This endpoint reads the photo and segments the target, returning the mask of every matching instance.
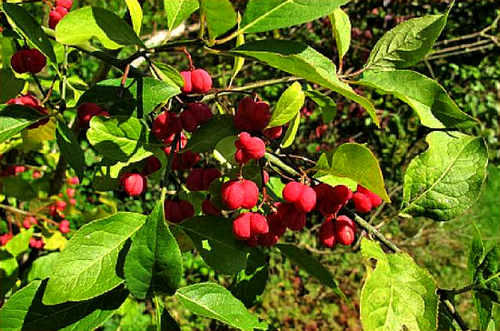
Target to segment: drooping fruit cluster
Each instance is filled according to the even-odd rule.
[[[72,0],[57,0],[54,7],[49,14],[49,28],[51,29],[55,29],[57,25],[62,19],[65,15],[66,16],[72,7],[73,3]]]
[[[179,223],[186,219],[190,218],[194,216],[194,207],[189,201],[180,199],[169,199],[165,201],[164,205],[165,211],[165,218],[169,221],[175,223]]]
[[[259,194],[259,190],[257,186],[253,181],[244,179],[240,179],[238,180],[232,180],[227,182],[223,184],[221,189],[222,203],[230,210],[234,210],[240,208],[250,209],[256,206],[258,200]]]
[[[21,74],[28,72],[34,74],[36,74],[43,70],[46,65],[46,57],[37,49],[25,49],[16,52],[11,59],[11,63],[12,69],[16,72]]]
[[[325,220],[321,225],[319,232],[319,239],[321,244],[325,246],[330,248],[334,247],[338,243],[344,245],[350,245],[355,241],[356,226],[354,222],[348,217],[344,215],[341,215],[336,218],[332,215]]]
[[[145,176],[141,174],[135,173],[127,173],[120,174],[119,180],[120,184],[124,189],[130,196],[138,196],[142,194],[145,190],[147,186],[147,180]]]
[[[180,73],[184,80],[184,85],[181,89],[183,93],[187,94],[194,93],[206,93],[211,89],[212,85],[212,80],[209,74],[205,70],[201,69],[195,69],[188,71],[181,71]]]
[[[34,109],[40,113],[44,115],[48,115],[47,111],[42,104],[32,93],[27,93],[17,98],[11,99],[6,103],[10,105],[14,104],[26,106]],[[45,118],[38,121],[30,125],[27,129],[34,129],[42,125],[46,124],[49,120],[49,118]]]
[[[241,164],[244,164],[251,160],[257,160],[261,158],[265,155],[265,144],[260,138],[256,137],[251,137],[249,133],[243,131],[235,142],[236,151],[235,156],[235,161]]]

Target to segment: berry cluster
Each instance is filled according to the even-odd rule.
[[[57,25],[62,19],[65,15],[66,16],[72,7],[73,3],[72,0],[57,0],[55,3],[55,8],[54,6],[49,14],[49,25],[50,29],[55,29]]]
[[[16,52],[11,58],[11,63],[12,69],[16,72],[20,74],[30,72],[28,73],[36,74],[43,70],[46,65],[46,59],[44,55],[37,49],[24,49]]]

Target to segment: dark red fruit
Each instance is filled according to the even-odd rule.
[[[296,182],[289,182],[283,190],[283,197],[286,201],[294,204],[297,209],[307,213],[313,210],[316,204],[316,192],[310,187],[306,185]]]
[[[339,243],[343,245],[350,245],[354,242],[355,238],[355,229],[352,225],[353,222],[345,216],[337,217],[337,221],[333,222],[334,226],[335,240]],[[344,219],[347,218],[348,220]]]
[[[182,112],[179,117],[182,125],[183,129],[189,132],[195,131],[198,126],[203,124],[212,118],[212,113],[209,107],[204,103],[191,103],[187,105],[187,109]]]
[[[23,105],[34,109],[44,115],[48,115],[47,110],[43,107],[41,103],[34,95],[30,93],[26,93],[20,97],[13,99],[11,99],[6,103],[10,105],[13,104]],[[49,117],[44,119],[39,121],[29,126],[27,129],[34,129],[45,124],[49,121]]]
[[[169,221],[175,223],[179,223],[186,219],[190,218],[194,216],[194,207],[189,201],[185,200],[166,200],[164,205],[165,209],[165,218]]]
[[[242,208],[251,209],[257,204],[259,193],[258,186],[252,181],[244,179],[238,180],[229,181],[223,184],[221,189],[222,201],[223,203],[228,209],[233,210],[238,208]]]
[[[200,159],[200,157],[199,153],[193,152],[189,150],[181,153],[175,152],[173,157],[171,166],[173,170],[187,169],[191,169]]]
[[[72,0],[57,0],[56,2],[56,6],[60,6],[65,8],[69,11],[72,8],[73,2]]]
[[[359,192],[357,192],[353,194],[353,201],[355,205],[355,209],[360,213],[367,213],[371,210],[372,206],[370,199],[364,194]]]
[[[334,223],[331,219],[326,219],[321,225],[320,229],[319,230],[319,240],[322,245],[326,247],[331,248],[335,246],[336,245],[336,241],[334,229]]]
[[[210,185],[212,181],[221,176],[220,171],[214,168],[206,168],[208,169],[196,168],[198,169],[193,169],[189,176],[186,179],[186,184],[187,188],[191,191],[201,191],[208,190]]]
[[[382,198],[376,194],[363,187],[359,185],[357,187],[357,192],[365,194],[370,200],[371,204],[372,204],[372,208],[376,208],[377,207],[382,203]]]
[[[237,129],[241,131],[253,132],[258,131],[262,131],[269,123],[271,117],[270,112],[270,107],[268,103],[260,101],[256,102],[250,97],[246,97],[240,101],[234,119],[234,124]]]
[[[280,217],[281,222],[291,230],[294,231],[298,231],[302,230],[305,226],[306,222],[306,213],[297,209],[294,204],[290,203],[280,203],[278,206],[278,214]]]
[[[157,116],[153,122],[152,131],[156,138],[161,140],[167,139],[181,131],[181,123],[176,113],[167,111],[164,111]]]
[[[321,212],[325,216],[333,215],[337,214],[340,209],[345,205],[352,196],[352,191],[347,187],[343,185],[338,185],[334,187],[327,184],[321,183],[313,188],[316,193],[317,200],[315,209]]]
[[[233,225],[233,232],[236,238],[240,240],[247,240],[258,235],[264,234],[268,232],[269,228],[265,217],[259,213],[247,212],[241,214],[234,220]]]
[[[265,154],[265,145],[263,141],[259,138],[255,137],[251,137],[249,133],[243,132],[239,135],[239,139],[235,143],[236,150],[235,157],[236,162],[243,164],[247,162],[252,159],[258,159],[262,158]]]
[[[285,233],[286,229],[286,225],[282,222],[280,217],[278,213],[271,213],[266,216],[267,221],[269,226],[269,232],[279,237],[280,237]]]
[[[127,193],[131,196],[137,196],[143,193],[147,186],[147,181],[145,177],[141,174],[131,173],[123,173],[119,179],[120,183],[124,188]]]
[[[172,149],[172,144],[175,138],[175,135],[172,135],[167,138],[162,140],[162,142],[168,146],[163,148],[164,152],[168,155]],[[184,133],[180,132],[180,141],[177,142],[174,151],[178,151],[186,146],[187,142],[187,138]]]
[[[54,10],[52,10],[49,14],[49,23],[48,21],[49,28],[54,30],[59,22],[62,20],[63,16],[58,12]]]
[[[64,211],[66,209],[67,203],[64,201],[60,200],[56,202],[56,209],[59,211]]]
[[[184,85],[182,89],[181,88],[182,92],[187,94],[192,93],[206,93],[211,89],[212,85],[212,80],[209,74],[205,70],[201,69],[196,69],[191,71],[183,71],[180,73],[184,79]]]
[[[146,164],[142,172],[143,176],[147,176],[161,169],[162,164],[161,163],[161,162],[156,156],[152,155],[146,159]]]
[[[11,233],[7,233],[0,236],[0,246],[4,246],[13,238],[13,234]]]
[[[20,50],[14,54],[11,59],[11,65],[14,71],[20,73],[24,73],[29,72],[35,74],[41,71],[46,65],[46,59],[44,55],[40,51],[36,49]]]
[[[82,129],[88,129],[89,127],[90,120],[95,116],[110,116],[108,112],[104,110],[98,105],[93,103],[88,102],[80,105],[77,112],[78,116],[79,126]]]
[[[262,245],[260,246],[271,247],[278,243],[279,239],[279,235],[278,237],[270,232],[259,236],[258,239],[258,244]]]
[[[202,212],[206,215],[220,216],[221,214],[221,210],[212,204],[212,203],[209,198],[208,198],[204,200],[202,204]]]
[[[70,230],[69,224],[70,225],[68,220],[62,220],[59,224],[59,231],[64,234],[69,232]]]
[[[270,139],[274,140],[275,139],[279,139],[277,138],[281,137],[283,130],[283,126],[277,126],[279,127],[275,127],[267,129],[263,131],[263,134]]]

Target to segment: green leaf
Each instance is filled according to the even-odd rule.
[[[5,249],[0,249],[0,300],[4,299],[6,295],[16,283],[18,278],[18,263],[15,257]],[[2,325],[2,321],[0,318],[0,330]]]
[[[343,10],[339,8],[335,8],[332,13],[328,15],[332,26],[333,34],[336,44],[339,56],[339,64],[342,60],[342,59],[347,52],[349,48],[351,40],[351,23],[347,14]]]
[[[251,33],[268,31],[300,24],[325,16],[331,13],[338,7],[348,2],[347,0],[266,0],[250,0],[248,3],[244,13],[240,33]]]
[[[167,82],[171,85],[176,85],[180,88],[184,86],[184,80],[179,71],[175,68],[174,67],[162,62],[154,62],[153,65],[158,69],[160,77],[162,80]]]
[[[77,138],[72,130],[64,123],[59,121],[57,126],[56,135],[57,142],[62,155],[75,172],[81,181],[83,179],[85,163],[85,157]]]
[[[482,330],[487,330],[490,321],[492,317],[492,301],[490,297],[489,293],[482,291],[473,291],[472,296],[476,311],[478,322],[479,330],[484,331]]]
[[[469,136],[458,132],[432,132],[425,138],[430,147],[423,153],[413,159],[408,167],[404,178],[403,197],[403,208],[402,213],[414,216],[425,216],[440,222],[450,220],[467,210],[479,197],[482,184],[486,177],[486,169],[488,158],[487,148],[482,138]]]
[[[245,269],[240,271],[233,279],[233,281],[229,289],[234,296],[241,301],[248,308],[252,307],[257,304],[259,298],[262,294],[264,292],[269,275],[269,271],[267,265],[266,255],[262,253],[259,249],[253,249],[250,253],[247,266]]]
[[[169,230],[165,222],[164,209],[164,197],[157,202],[151,214],[144,225],[136,234],[132,239],[132,243],[125,260],[124,268],[124,272],[126,284],[132,295],[140,299],[145,299],[147,295],[158,294],[173,295],[178,287],[182,274],[182,259],[180,250],[175,239]]]
[[[385,254],[378,243],[363,238],[361,246],[362,254],[366,262],[368,274],[361,292],[360,305],[361,322],[364,330],[436,330],[436,325],[438,305],[438,297],[436,293],[436,284],[429,272],[415,264],[411,257],[405,253]]]
[[[170,35],[171,31],[179,25],[186,19],[195,11],[199,8],[199,0],[164,0],[163,2],[167,18],[169,34]]]
[[[148,115],[155,110],[158,106],[166,104],[170,98],[181,93],[179,86],[174,82],[166,82],[149,77],[139,78],[127,79],[123,88],[121,85],[121,79],[110,79],[102,81],[89,89],[82,95],[78,101],[78,105],[87,102],[95,103],[108,110],[111,115],[119,115],[134,116],[138,118],[142,118]]]
[[[347,98],[356,102],[365,108],[372,118],[377,126],[379,125],[374,106],[369,100],[358,94],[347,84],[340,81],[336,75],[336,67],[330,60],[312,48],[299,42],[280,40],[262,40],[244,44],[234,49],[230,52],[237,55],[250,57],[283,71],[303,78],[339,93]]]
[[[13,197],[23,201],[29,200],[37,196],[34,188],[31,182],[29,182],[21,177],[2,177],[1,180],[0,193],[8,197]],[[3,118],[1,121],[0,122],[3,122]]]
[[[473,234],[470,251],[468,259],[468,267],[469,277],[472,283],[473,282],[475,274],[482,260],[483,260],[484,250],[483,240],[482,239],[481,234],[476,225],[473,221]]]
[[[201,153],[206,152],[210,152],[214,150],[219,141],[227,137],[237,135],[238,133],[233,124],[233,116],[229,115],[220,115],[214,117],[202,125],[194,132],[185,148],[186,150],[190,150]]]
[[[410,19],[400,24],[383,35],[372,50],[365,67],[369,69],[400,69],[409,67],[422,60],[432,47],[443,29],[446,23],[448,12],[444,14],[423,16],[423,17]]]
[[[56,40],[61,43],[67,45],[77,45],[90,40],[92,38],[97,38],[104,47],[108,49],[117,49],[122,46],[135,45],[145,48],[145,46],[131,27],[127,23],[114,13],[105,9],[97,7],[85,7],[70,12],[56,25]]]
[[[295,115],[295,116],[290,123],[286,131],[283,139],[281,143],[281,147],[284,148],[291,146],[294,140],[298,130],[300,123],[300,112]]]
[[[230,1],[228,0],[200,0],[200,6],[202,13],[205,17],[210,41],[225,33],[235,26],[237,22],[237,16],[235,11]]]
[[[243,57],[239,57],[237,55],[234,59],[233,68],[233,72],[232,72],[230,84],[231,84],[243,67],[245,60]],[[243,34],[241,34],[237,36],[236,41],[236,46],[240,46],[244,44],[245,42],[245,38]],[[241,16],[239,12],[238,11],[237,16],[238,26],[241,21]]]
[[[160,330],[179,331],[181,331],[180,327],[177,322],[170,314],[167,309],[164,309],[161,315],[161,325]]]
[[[329,185],[333,187],[337,186],[338,185],[342,185],[346,186],[353,191],[356,191],[357,187],[357,182],[351,179],[344,177],[340,177],[328,174],[324,174],[320,172],[318,172],[312,177],[316,178],[321,182]]]
[[[0,143],[4,142],[37,121],[46,117],[43,114],[32,108],[19,105],[1,105],[0,108]]]
[[[490,297],[491,300],[500,303],[500,245],[495,245],[486,255],[484,259],[477,269],[476,273],[474,277],[474,281],[475,289],[482,292]]]
[[[55,264],[60,255],[60,252],[55,252],[40,257],[35,260],[29,270],[27,278],[28,282],[31,282],[35,280],[42,280],[49,277],[53,270],[54,270]]]
[[[2,87],[0,90],[0,103],[4,103],[17,96],[24,88],[26,82],[22,79],[16,77],[13,71],[9,67],[5,67],[0,69],[0,80]]]
[[[454,325],[454,321],[453,317],[450,313],[446,307],[443,302],[440,301],[438,305],[438,323],[437,330],[444,331],[455,331],[456,329]]]
[[[49,306],[42,303],[42,297],[46,291],[47,281],[34,281],[14,294],[0,310],[0,328],[5,331],[10,330],[65,330],[69,331],[88,330],[94,330],[110,318],[125,300],[129,293],[122,288],[116,289],[103,295],[87,301],[64,303],[53,306]]]
[[[257,317],[250,314],[243,304],[238,300],[226,289],[218,284],[208,282],[206,283],[200,283],[184,287],[178,289],[176,296],[179,300],[187,309],[196,314],[201,316],[218,320],[232,327],[244,330],[262,329],[267,325],[264,323],[260,323]]]
[[[322,154],[317,163],[315,169],[324,175],[326,174],[350,179],[378,195],[385,201],[390,202],[390,198],[387,194],[381,170],[378,161],[372,152],[366,147],[362,145],[354,143],[341,144],[335,151],[330,151]]]
[[[232,275],[244,269],[247,265],[247,254],[248,250],[245,244],[235,238],[232,229],[232,221],[226,218],[213,216],[198,216],[181,223],[180,226],[189,237],[204,260],[207,264],[219,273]]]
[[[331,122],[337,114],[337,107],[335,102],[328,96],[316,90],[314,90],[309,86],[304,92],[307,97],[308,97],[317,105],[319,110],[322,111],[323,122],[326,123]]]
[[[453,101],[446,92],[443,87],[434,80],[414,71],[404,70],[396,70],[392,71],[370,71],[363,73],[362,78],[358,81],[360,84],[372,87],[393,95],[410,106],[417,114],[421,121],[422,125],[432,128],[467,128],[478,123],[474,118],[463,112],[460,109]]]
[[[304,103],[305,95],[303,91],[300,83],[295,82],[288,88],[284,92],[279,99],[272,113],[270,121],[267,127],[269,128],[283,125],[287,123],[297,116]]]
[[[5,13],[15,24],[19,30],[23,33],[26,38],[31,42],[54,63],[57,63],[55,54],[51,42],[37,21],[22,7],[16,4],[8,3],[4,2],[2,6]]]
[[[111,216],[86,224],[78,230],[67,244],[56,264],[54,272],[50,276],[43,299],[44,304],[53,305],[69,301],[80,301],[90,299],[100,295],[120,285],[123,281],[121,266],[125,257],[119,254],[127,240],[142,227],[147,217],[140,214],[120,212]]]
[[[151,154],[151,152],[146,150],[148,147],[147,139],[148,129],[144,123],[134,117],[118,116],[109,118],[100,116],[94,116],[90,123],[90,128],[87,132],[87,137],[91,145],[93,145],[100,154],[110,159],[118,161],[125,161],[133,156],[140,159],[140,154]]]
[[[137,36],[140,36],[141,28],[142,27],[143,13],[142,8],[138,0],[125,0],[131,18],[132,24],[133,29]]]
[[[29,250],[29,243],[34,231],[34,227],[29,229],[21,232],[14,236],[5,246],[6,250],[10,253],[15,257],[17,258],[18,256]]]
[[[326,267],[325,267],[316,259],[305,251],[292,244],[278,244],[274,246],[279,249],[281,253],[282,253],[294,263],[298,265],[305,271],[310,275],[320,281],[323,285],[327,286],[332,289],[335,293],[346,299],[343,293],[338,286],[337,282],[334,280],[333,276]]]

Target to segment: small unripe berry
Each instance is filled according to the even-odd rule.
[[[36,49],[20,50],[14,54],[11,59],[11,65],[14,71],[20,73],[24,73],[29,72],[35,74],[40,72],[46,65],[46,59],[44,55],[40,51]]]
[[[255,137],[251,137],[249,133],[243,132],[239,135],[239,139],[235,141],[235,146],[237,149],[235,155],[235,159],[238,163],[243,164],[248,162],[249,160],[254,159],[256,160],[262,158],[265,154],[265,145],[263,141],[259,138]]]
[[[277,138],[281,137],[283,130],[283,126],[277,126],[279,127],[274,127],[267,129],[263,131],[263,134],[270,139],[274,140],[275,139],[279,139]]]
[[[326,219],[321,225],[319,231],[319,240],[322,245],[326,247],[331,248],[335,246],[336,245],[336,241],[334,229],[334,223],[330,219]]]
[[[131,196],[138,196],[142,194],[145,190],[147,186],[147,180],[143,175],[134,173],[123,173],[119,179],[120,183],[124,188],[127,193]]]
[[[56,2],[56,6],[60,6],[65,8],[69,11],[72,8],[73,2],[72,0],[57,0]]]
[[[202,204],[202,212],[206,215],[220,216],[221,214],[221,210],[212,204],[209,198],[208,198],[204,200]]]
[[[306,213],[297,209],[294,204],[290,203],[280,203],[278,206],[278,214],[280,217],[282,223],[287,226],[290,230],[294,231],[298,231],[302,230],[305,226],[306,222]]]
[[[283,197],[286,201],[294,204],[297,209],[307,213],[313,210],[316,204],[316,192],[310,187],[306,185],[296,182],[289,182],[283,190]]]
[[[372,206],[370,199],[364,194],[362,193],[357,192],[353,194],[353,201],[355,205],[355,209],[360,213],[367,213],[371,210]]]
[[[209,74],[205,70],[201,69],[197,69],[190,71],[183,71],[180,73],[184,79],[184,86],[181,88],[182,92],[187,94],[192,93],[206,93],[211,89],[212,85],[212,80]]]
[[[147,176],[159,170],[159,168],[160,170],[162,165],[160,160],[155,156],[154,155],[149,157],[148,157],[146,161],[146,164],[142,172],[143,176]]]
[[[259,213],[247,212],[241,214],[234,220],[233,225],[233,232],[236,238],[240,240],[247,240],[258,235],[264,234],[268,232],[269,228],[265,217]]]
[[[181,123],[176,113],[167,111],[164,111],[157,116],[153,122],[152,131],[156,138],[163,140],[168,138],[180,132],[182,128],[181,127]]]
[[[166,200],[164,205],[165,209],[165,219],[173,223],[179,223],[186,219],[190,218],[194,216],[194,207],[189,201],[185,200]]]
[[[250,97],[246,97],[241,100],[238,106],[234,119],[234,125],[238,130],[242,131],[253,132],[262,131],[269,123],[271,116],[270,111],[270,107],[268,103],[260,101],[256,102]]]
[[[70,230],[69,225],[70,225],[68,220],[62,220],[59,224],[59,231],[64,234],[69,232]]]
[[[229,181],[223,184],[221,189],[222,201],[223,203],[228,209],[233,210],[238,208],[242,208],[251,209],[257,204],[259,193],[258,186],[252,181],[244,179],[238,181]]]

